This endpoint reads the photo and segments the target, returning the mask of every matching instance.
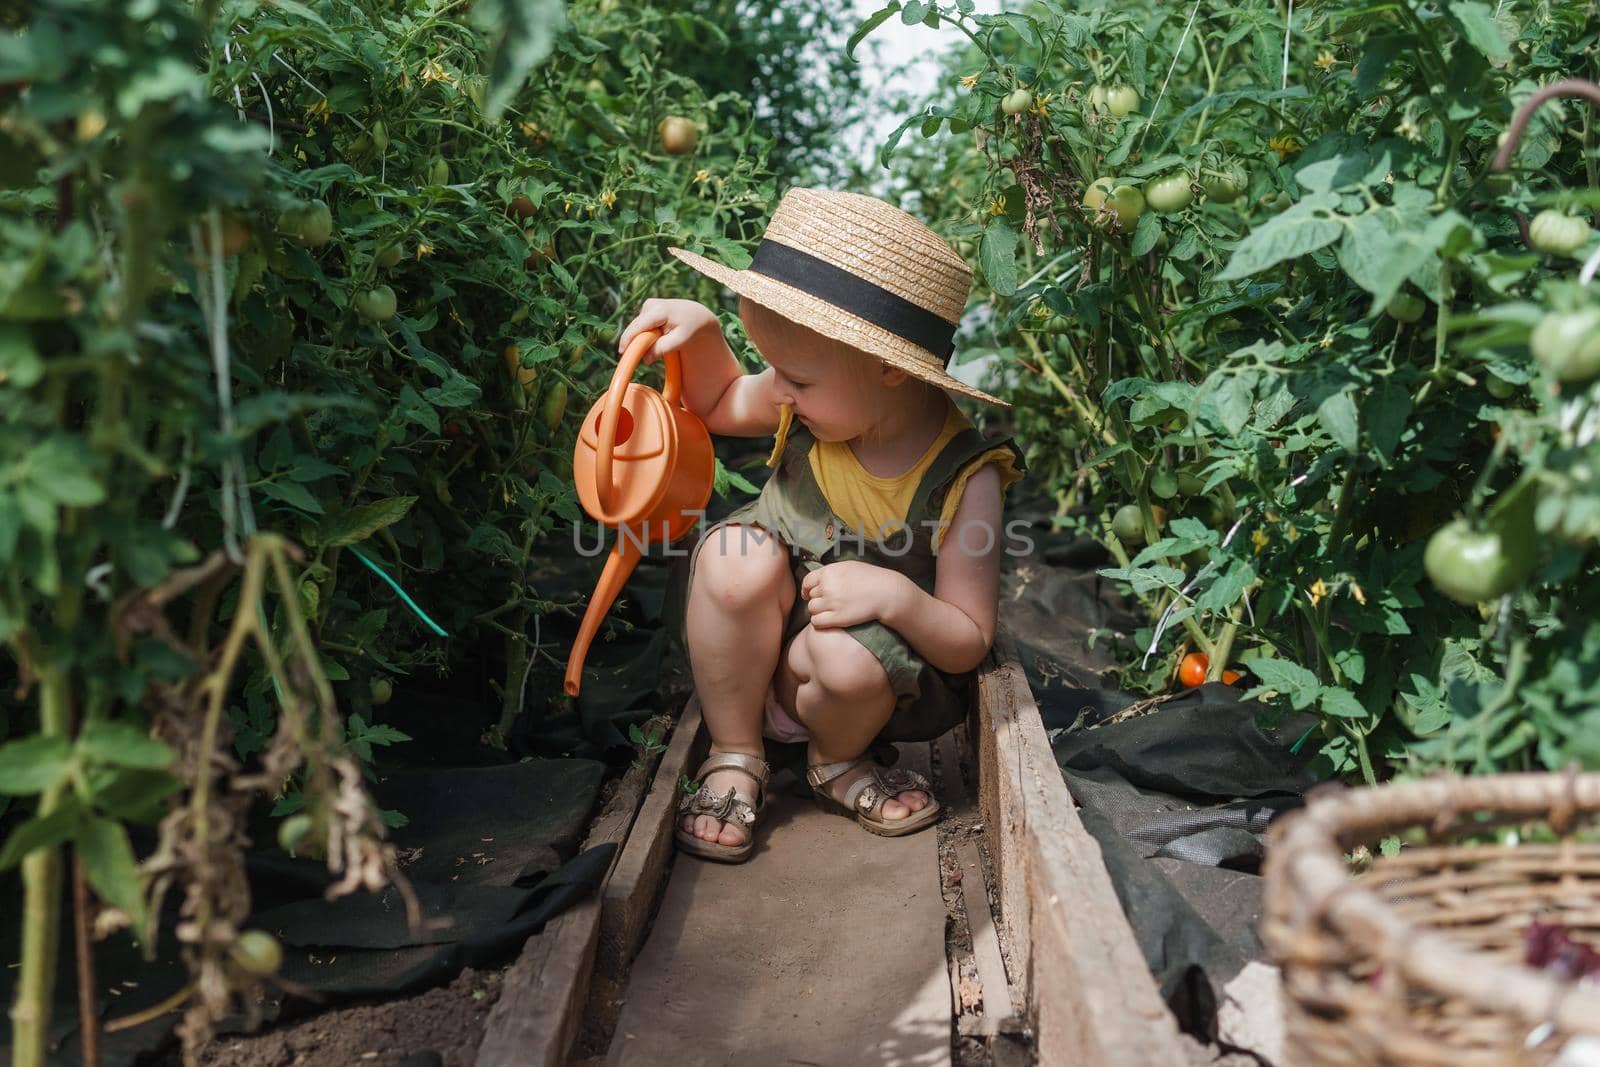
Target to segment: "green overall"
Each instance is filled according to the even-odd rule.
[[[919,484],[904,520],[909,528],[879,539],[874,532],[853,531],[830,509],[810,469],[809,454],[814,438],[797,422],[792,427],[777,467],[758,496],[703,532],[674,591],[675,607],[670,613],[682,644],[688,592],[699,551],[710,538],[726,537],[731,546],[743,535],[749,549],[766,550],[754,540],[763,535],[756,530],[718,532],[732,524],[757,527],[776,535],[788,549],[796,595],[779,646],[783,648],[810,623],[807,602],[799,594],[799,585],[807,573],[832,562],[860,560],[905,574],[930,596],[934,591],[937,559],[932,541],[950,482],[972,459],[998,446],[1011,449],[1018,472],[1024,470],[1020,452],[1010,438],[985,438],[975,427],[960,431],[942,448]],[[929,665],[893,630],[875,619],[844,628],[882,663],[896,698],[895,708],[878,742],[925,741],[939,736],[966,717],[974,673],[951,674]],[[995,530],[994,537],[1003,544],[1003,531]]]

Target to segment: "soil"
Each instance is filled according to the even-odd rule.
[[[485,1018],[499,996],[504,969],[481,971],[466,969],[449,984],[408,997],[383,1002],[348,1006],[279,1026],[255,1035],[220,1035],[202,1049],[199,1062],[206,1067],[392,1067],[471,1067],[483,1034]],[[182,1061],[175,1053],[162,1064],[174,1067]],[[438,1059],[418,1055],[427,1052],[437,1053]]]

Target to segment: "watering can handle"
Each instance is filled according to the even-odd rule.
[[[640,361],[660,337],[659,331],[647,330],[636,336],[622,356],[612,378],[598,429],[595,467],[597,500],[602,511],[610,512],[615,489],[612,474],[615,440],[626,390]],[[675,350],[664,355],[666,376],[662,396],[670,407],[680,403],[682,389],[682,372],[680,354]]]

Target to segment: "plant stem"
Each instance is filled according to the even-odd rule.
[[[62,850],[55,845],[29,853],[21,864],[24,885],[22,958],[16,997],[10,1012],[13,1029],[13,1067],[44,1067],[58,952],[58,931],[62,878]],[[39,664],[41,736],[68,738],[70,716],[70,673],[55,662]],[[68,786],[64,781],[43,792],[37,817],[44,818],[59,809]]]
[[[1232,616],[1222,629],[1209,655],[1209,663],[1206,680],[1212,682],[1221,680],[1239,628],[1239,609],[1237,605],[1232,609]]]

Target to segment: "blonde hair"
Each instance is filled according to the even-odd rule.
[[[882,372],[887,365],[880,357],[845,343],[831,339],[742,295],[739,299],[739,314],[751,341],[763,354],[796,350],[818,353],[837,361],[844,367],[853,385],[867,392],[883,391]],[[907,375],[901,388],[919,388],[941,391],[938,386]]]

